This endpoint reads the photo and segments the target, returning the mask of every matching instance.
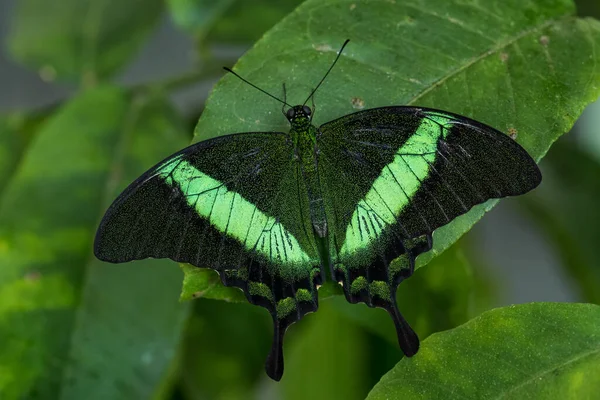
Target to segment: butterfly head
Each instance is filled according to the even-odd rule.
[[[296,105],[287,110],[285,114],[288,120],[293,127],[302,127],[307,126],[311,124],[312,115],[312,111],[309,106],[303,105]]]

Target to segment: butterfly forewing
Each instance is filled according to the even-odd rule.
[[[499,131],[461,116],[435,110],[410,107],[384,107],[351,114],[321,126],[317,144],[320,150],[319,169],[329,228],[335,279],[342,282],[347,299],[352,302],[362,301],[371,306],[383,307],[391,314],[397,327],[400,345],[408,356],[418,350],[418,339],[396,309],[395,292],[400,281],[412,273],[416,256],[432,248],[432,232],[485,200],[525,193],[539,184],[541,177],[535,162],[519,145]]]
[[[308,197],[301,178],[298,163],[294,161],[294,149],[287,136],[281,133],[249,133],[221,137],[193,145],[161,162],[129,186],[110,207],[102,221],[95,242],[95,255],[105,261],[122,262],[150,257],[170,259],[216,270],[225,284],[242,288],[250,302],[266,307],[274,317],[275,337],[267,368],[272,377],[280,379],[282,371],[282,337],[288,325],[317,308],[316,284],[320,283],[320,263],[308,217]]]

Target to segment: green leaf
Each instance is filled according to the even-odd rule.
[[[10,115],[0,116],[0,197],[5,187],[16,170],[26,148],[41,123],[45,120],[46,115],[28,115],[15,113]]]
[[[417,3],[357,0],[308,0],[266,34],[236,65],[236,71],[255,84],[275,95],[281,95],[281,84],[286,83],[289,104],[302,103],[310,91],[321,79],[345,38],[352,39],[340,60],[316,95],[315,123],[320,124],[354,111],[358,103],[367,108],[397,104],[428,106],[463,114],[509,133],[537,160],[541,159],[554,141],[570,129],[586,105],[600,96],[600,51],[600,21],[574,17],[574,4],[569,0],[548,0],[533,2],[494,0],[484,6],[460,0],[424,0]],[[228,74],[215,87],[195,131],[195,141],[227,134],[252,131],[289,131],[289,125],[280,110],[282,105]],[[434,233],[434,250],[418,258],[417,266],[421,267],[456,241],[498,202],[493,200],[479,206]]]
[[[600,194],[600,163],[594,159],[585,151],[580,150],[574,145],[565,141],[559,141],[549,153],[543,164],[544,182],[536,192],[524,197],[520,203],[530,214],[550,241],[552,246],[559,254],[566,271],[577,283],[585,301],[600,304],[600,264],[600,249],[597,244],[600,233],[600,210],[597,205]]]
[[[180,264],[184,274],[184,278],[183,285],[180,297],[180,301],[185,301],[197,298],[217,299],[232,302],[246,302],[246,299],[242,291],[236,288],[226,287],[222,285],[219,275],[213,270],[198,268],[188,264]]]
[[[173,262],[150,260],[128,265],[111,265],[99,262],[92,255],[92,243],[98,220],[117,191],[161,158],[183,146],[186,142],[178,117],[160,97],[130,99],[121,89],[103,88],[83,93],[67,104],[44,125],[33,141],[17,172],[6,189],[0,205],[0,355],[0,392],[6,400],[29,398],[52,399],[125,399],[150,397],[168,370],[176,348],[187,308],[176,301],[182,275]]]
[[[600,335],[597,330],[600,325],[600,306],[586,304],[549,303],[533,303],[492,310],[453,330],[432,335],[422,343],[421,349],[415,357],[403,359],[372,389],[367,400],[390,399],[574,399],[595,398],[600,391]]]
[[[45,0],[22,0],[17,3],[8,40],[8,48],[14,58],[25,65],[39,71],[43,78],[49,80],[59,79],[91,84],[109,77],[123,67],[134,55],[156,24],[163,10],[163,2],[159,0],[147,0],[142,3],[135,0],[62,0],[58,2],[49,2]]]
[[[284,376],[279,386],[285,400],[306,399],[363,399],[368,391],[366,377],[368,372],[366,363],[368,356],[366,352],[365,337],[355,325],[340,317],[330,302],[326,301],[320,304],[319,312],[306,317],[305,323],[300,326],[292,328],[288,346],[289,350],[285,356],[286,363]],[[294,335],[296,328],[298,332]]]

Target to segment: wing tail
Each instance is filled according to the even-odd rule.
[[[274,329],[272,346],[267,358],[265,365],[266,372],[270,378],[276,381],[280,381],[282,377],[284,369],[283,346],[283,338],[287,327],[283,327],[279,321],[274,317]]]
[[[415,355],[418,351],[420,344],[418,336],[400,313],[396,302],[395,295],[394,295],[389,307],[385,308],[391,317],[394,323],[397,332],[398,342],[401,349],[406,356],[411,357]]]

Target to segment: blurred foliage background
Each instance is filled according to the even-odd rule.
[[[384,311],[346,303],[340,296],[322,301],[319,310],[291,328],[286,339],[286,373],[280,385],[270,381],[262,370],[271,341],[270,316],[262,309],[246,304],[204,299],[178,303],[183,275],[174,263],[147,260],[133,265],[107,266],[93,259],[91,245],[97,222],[112,198],[142,171],[189,142],[212,85],[222,76],[222,65],[230,66],[265,32],[296,8],[301,0],[161,0],[127,1],[99,0],[48,2],[41,0],[1,0],[0,5],[0,32],[3,44],[0,65],[0,255],[0,398],[12,399],[274,399],[361,399],[401,357],[392,327]],[[544,180],[539,189],[525,196],[504,201],[462,239],[403,284],[399,293],[400,308],[421,337],[458,326],[492,307],[531,301],[579,301],[600,304],[600,212],[596,202],[600,195],[600,103],[591,104],[571,132],[556,143],[541,164]],[[596,0],[578,0],[578,15],[600,18],[600,3]]]

